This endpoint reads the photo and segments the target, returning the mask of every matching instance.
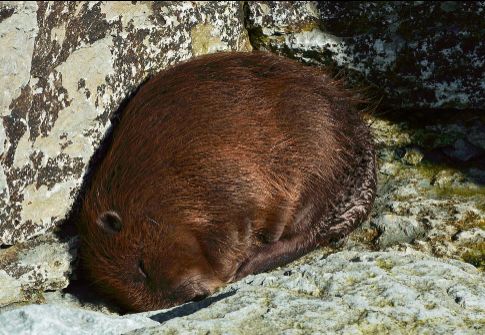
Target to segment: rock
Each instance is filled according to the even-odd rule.
[[[270,50],[311,63],[344,67],[359,77],[363,77],[374,86],[383,90],[386,95],[384,102],[395,107],[444,108],[482,108],[485,98],[482,93],[484,84],[482,72],[484,41],[481,34],[481,23],[485,4],[479,1],[471,2],[414,2],[410,3],[386,1],[361,2],[251,1],[247,6],[250,36],[254,48]]]
[[[418,250],[435,256],[463,260],[482,270],[485,269],[485,187],[483,182],[485,174],[483,167],[472,162],[462,167],[450,164],[448,159],[440,161],[430,161],[425,157],[430,150],[442,150],[471,133],[476,126],[476,122],[466,122],[462,115],[456,115],[455,120],[448,115],[444,120],[434,116],[432,126],[425,123],[411,125],[407,122],[391,123],[387,120],[375,119],[372,124],[379,150],[378,194],[369,221],[364,223],[361,228],[351,234],[339,250]],[[408,149],[416,146],[425,156],[416,165],[408,164],[403,158]],[[469,119],[476,120],[472,115]],[[371,230],[376,229],[377,233]]]
[[[483,151],[469,143],[469,142],[462,139],[458,139],[454,144],[453,147],[447,148],[443,150],[446,155],[451,158],[462,162],[466,162],[474,158],[484,155]]]
[[[403,158],[403,161],[408,164],[413,165],[418,165],[421,161],[423,158],[423,154],[418,149],[414,148],[411,148],[407,150]]]
[[[452,170],[448,169],[444,169],[439,172],[434,176],[432,180],[432,184],[437,186],[441,188],[450,187],[455,184],[455,185],[463,181],[463,175]]]
[[[485,150],[485,125],[480,122],[476,122],[475,124],[470,130],[467,135],[467,138],[469,142],[477,147],[482,149]]]
[[[485,288],[483,284],[483,275],[467,264],[455,261],[445,262],[421,254],[340,252],[323,259],[316,253],[308,263],[295,267],[289,266],[269,274],[250,277],[226,289],[223,293],[235,291],[233,295],[184,317],[170,319],[160,327],[135,330],[132,334],[163,334],[193,332],[228,333],[279,333],[288,332],[300,334],[324,332],[331,334],[387,333],[402,334],[426,332],[435,333],[445,333],[462,332],[466,334],[478,333],[485,328]],[[164,320],[167,313],[153,314],[152,319]]]
[[[375,227],[382,232],[381,233],[378,239],[379,246],[383,248],[400,243],[408,243],[412,242],[416,239],[425,236],[425,226],[411,217],[411,218],[389,214],[384,214],[379,219],[374,221]]]
[[[75,251],[74,252],[75,241],[61,243],[52,236],[46,235],[27,242],[18,244],[7,249],[0,250],[0,307],[17,302],[28,301],[43,301],[43,291],[48,290],[59,290],[65,288],[69,283],[68,277],[71,272],[71,263],[74,257]]]
[[[62,305],[30,305],[17,309],[4,312],[0,316],[0,321],[3,333],[23,334],[119,334],[139,328],[157,325],[158,323],[147,318],[134,316],[122,317],[106,315],[98,312],[89,311]]]
[[[272,272],[249,277],[202,301],[190,303],[167,310],[121,316],[108,315],[59,304],[26,306],[0,313],[0,322],[3,332],[21,334],[31,331],[44,334],[75,333],[101,334],[106,332],[140,334],[219,333],[231,334],[278,333],[306,334],[311,333],[346,334],[376,333],[380,334],[439,333],[477,334],[485,331],[485,295],[484,276],[471,265],[453,260],[441,260],[419,253],[381,252],[341,252],[323,258],[318,251],[307,256],[304,263],[294,263]]]
[[[483,230],[478,228],[474,228],[469,230],[461,231],[454,236],[454,239],[461,242],[479,244],[479,243],[483,243],[484,240],[485,242],[485,230]],[[485,221],[483,224],[485,225]]]
[[[469,177],[470,176],[477,184],[484,185],[485,185],[485,171],[484,169],[480,169],[472,168],[468,170]]]
[[[398,168],[395,164],[388,162],[386,162],[379,167],[379,172],[383,174],[384,175],[392,176],[396,174],[398,170]]]
[[[0,59],[2,79],[0,83],[0,115],[4,121],[0,125],[0,245],[11,245],[44,233],[58,224],[65,216],[78,192],[89,161],[111,123],[110,119],[123,101],[149,76],[168,66],[197,55],[224,50],[251,50],[244,25],[242,2],[223,2],[1,2],[0,7]]]

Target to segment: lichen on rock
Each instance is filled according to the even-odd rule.
[[[0,252],[0,306],[23,301],[43,301],[43,290],[59,290],[67,286],[73,256],[64,242],[48,234],[57,228],[67,215],[78,193],[90,160],[111,124],[111,120],[124,100],[147,78],[166,67],[204,53],[220,51],[247,51],[251,49],[244,25],[242,4],[235,2],[94,2],[0,2],[0,58],[2,79],[0,86],[0,246],[13,246]]]
[[[50,290],[60,290],[66,287],[69,283],[68,277],[72,270],[72,262],[75,256],[75,241],[61,243],[53,236],[46,235],[28,242],[17,244],[11,248],[0,250],[0,299],[0,307],[14,303],[32,301],[39,302],[43,302],[43,291]]]
[[[231,2],[169,2],[138,3],[122,2],[12,2],[1,5],[0,39],[2,46],[0,54],[4,79],[0,84],[1,98],[0,105],[3,122],[0,126],[0,245],[11,245],[44,233],[54,227],[65,217],[79,188],[88,163],[110,124],[110,119],[125,98],[149,76],[168,66],[197,55],[209,52],[250,49],[246,31],[243,25],[242,4]]]
[[[463,260],[483,270],[485,262],[485,252],[483,248],[485,241],[485,181],[484,174],[485,150],[478,149],[474,157],[469,157],[470,161],[464,161],[462,156],[450,155],[449,150],[458,139],[464,139],[476,129],[482,127],[482,121],[473,114],[468,115],[464,113],[461,115],[427,118],[414,122],[402,120],[397,124],[383,118],[373,118],[372,125],[379,151],[379,185],[378,194],[370,220],[357,229],[339,249],[348,250],[418,250],[435,256]],[[419,158],[410,163],[410,152],[416,153]],[[371,239],[365,240],[366,232],[371,232]]]
[[[485,4],[479,1],[467,2],[413,2],[373,1],[369,2],[251,1],[247,6],[250,37],[255,48],[270,50],[314,64],[338,66],[349,70],[349,75],[364,79],[384,95],[384,103],[399,108],[482,108],[485,101],[483,91],[485,83],[482,73],[483,59],[482,17],[485,10]]]

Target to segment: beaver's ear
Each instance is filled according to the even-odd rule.
[[[120,217],[116,212],[112,211],[106,211],[99,216],[96,222],[103,230],[109,233],[114,234],[115,234],[121,231],[122,227],[122,221]]]

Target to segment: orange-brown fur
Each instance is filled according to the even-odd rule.
[[[169,307],[210,293],[224,283],[286,263],[330,240],[343,236],[368,214],[375,191],[375,169],[371,135],[355,105],[355,99],[324,71],[267,53],[221,53],[197,58],[163,71],[143,85],[123,112],[111,146],[95,173],[83,200],[79,221],[82,260],[89,277],[106,293],[128,309],[137,311]],[[106,220],[116,220],[117,215],[121,220],[121,229],[103,229]],[[114,212],[106,219],[103,213]]]

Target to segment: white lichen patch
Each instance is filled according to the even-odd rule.
[[[66,32],[66,27],[65,23],[53,28],[51,32],[51,38],[52,40],[56,40],[61,46],[65,38]]]
[[[147,23],[147,18],[154,13],[153,12],[152,8],[148,2],[145,2],[141,5],[136,5],[129,1],[108,1],[101,6],[101,12],[105,15],[108,22],[112,22],[117,20],[121,20],[122,26],[125,27],[129,24],[132,24],[134,26],[143,26],[148,28],[150,27]]]
[[[343,39],[328,33],[322,31],[318,29],[312,29],[314,30],[285,35],[285,42],[291,49],[320,51],[324,48],[334,53],[336,62],[340,65],[347,64],[350,62],[344,57],[345,51],[347,47]]]
[[[4,306],[9,304],[13,302],[17,302],[22,300],[23,296],[22,295],[22,290],[20,281],[16,278],[10,275],[4,270],[0,270],[0,282],[2,286],[2,290],[0,290],[0,306]]]
[[[66,192],[68,194],[74,187],[78,186],[76,180],[69,180],[63,183],[58,183],[50,189],[45,185],[43,185],[38,188],[34,185],[30,185],[24,190],[25,198],[24,202],[22,204],[22,210],[21,215],[22,221],[30,224],[35,223],[36,226],[34,236],[44,233],[52,226],[52,221],[63,219],[68,211],[72,204],[72,200],[65,196]],[[20,224],[19,229],[23,228]]]

